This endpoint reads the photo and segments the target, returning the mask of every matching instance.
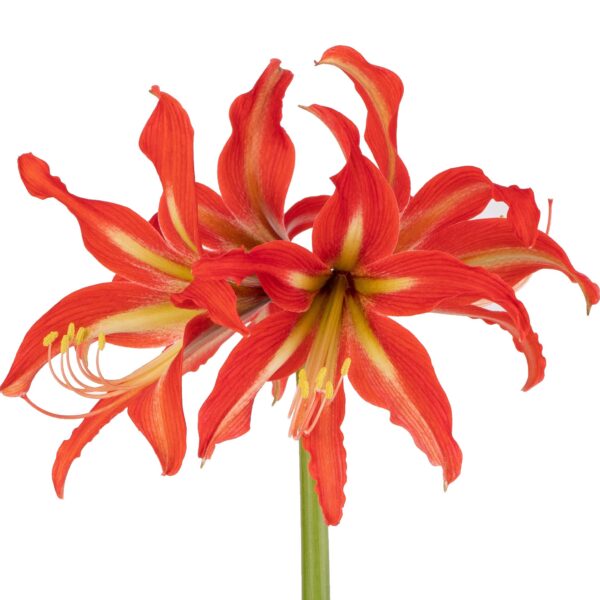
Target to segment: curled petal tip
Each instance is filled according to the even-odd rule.
[[[445,479],[444,478],[443,485],[443,490],[445,494],[448,490],[449,486],[449,482]]]
[[[158,85],[154,85],[150,88],[149,92],[158,98],[160,97],[161,91],[159,86]]]

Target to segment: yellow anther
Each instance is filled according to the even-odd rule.
[[[298,372],[298,382],[299,386],[304,380],[304,382],[308,382],[307,375],[305,368],[301,368]]]
[[[59,335],[57,331],[50,331],[43,339],[43,346],[46,347],[50,346],[58,337],[58,335]]]
[[[75,326],[73,322],[72,322],[68,324],[67,335],[69,342],[73,341],[75,337]]]
[[[298,383],[299,388],[302,399],[306,399],[309,397],[310,393],[310,387],[307,380],[305,378],[304,380],[300,380]]]
[[[316,379],[315,384],[316,389],[322,389],[324,381],[327,373],[327,369],[326,367],[322,367],[318,372]]]
[[[343,377],[347,376],[348,373],[352,362],[350,357],[347,357],[344,361],[341,368],[341,376]]]
[[[334,396],[334,387],[332,382],[328,381],[326,384],[325,389],[325,396],[326,400],[332,400]]]
[[[76,334],[75,339],[75,343],[76,345],[80,345],[84,340],[87,334],[87,331],[85,327],[79,327]]]
[[[106,337],[104,333],[100,332],[98,335],[98,348],[100,351],[104,349],[106,342]]]
[[[70,345],[70,340],[68,334],[64,335],[61,340],[60,349],[61,354],[65,354],[67,352]]]

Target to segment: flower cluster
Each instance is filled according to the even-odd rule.
[[[423,345],[391,317],[433,312],[477,318],[506,330],[528,363],[526,390],[542,380],[546,363],[526,310],[513,291],[539,269],[557,269],[580,286],[589,308],[600,299],[599,287],[575,269],[560,246],[538,227],[540,216],[532,190],[493,183],[480,169],[468,166],[442,171],[413,195],[407,170],[397,153],[396,122],[404,85],[392,71],[371,64],[349,46],[328,49],[318,63],[337,66],[351,79],[368,112],[364,139],[375,161],[363,155],[359,131],[351,121],[332,108],[316,105],[305,107],[329,128],[345,156],[345,166],[333,179],[334,193],[308,197],[283,210],[294,167],[294,145],[281,125],[283,97],[293,75],[273,59],[252,89],[234,100],[229,113],[233,130],[218,159],[219,193],[194,180],[193,129],[181,104],[155,86],[151,91],[159,101],[141,135],[140,147],[156,168],[163,190],[156,215],[149,222],[122,205],[77,197],[38,157],[27,153],[18,159],[20,174],[31,196],[57,199],[77,218],[85,247],[116,276],[113,280],[74,291],[45,313],[28,332],[0,389],[5,395],[20,397],[48,415],[83,419],[58,451],[52,474],[56,492],[62,497],[69,466],[104,425],[124,410],[151,444],[167,476],[178,472],[186,450],[186,425],[182,408],[182,375],[203,365],[229,337],[238,332],[242,337],[222,366],[216,384],[199,411],[200,458],[209,460],[218,444],[248,431],[254,398],[264,384],[272,381],[274,400],[280,400],[289,377],[295,374],[296,385],[289,413],[291,434],[310,454],[310,467],[326,523],[337,524],[342,516],[346,467],[341,425],[344,417],[346,380],[368,402],[388,410],[392,422],[405,428],[433,465],[441,465],[446,486],[460,474],[462,454],[452,435],[452,411]],[[96,402],[88,413],[59,416],[37,405],[27,394],[34,377],[46,364],[59,385]],[[100,358],[107,345],[164,348],[160,354],[125,377],[114,379],[103,376]],[[506,218],[481,218],[481,214],[492,200],[507,206]],[[312,251],[291,241],[294,236],[312,228]]]

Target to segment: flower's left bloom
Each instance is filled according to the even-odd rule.
[[[208,282],[199,285],[193,281],[191,266],[202,252],[193,163],[193,130],[186,113],[175,99],[155,87],[151,90],[159,101],[142,133],[139,146],[156,167],[163,189],[156,219],[149,222],[127,207],[107,202],[85,199],[72,194],[58,177],[51,175],[48,165],[30,153],[19,157],[19,172],[30,194],[41,199],[56,198],[77,218],[85,246],[96,259],[115,274],[114,280],[78,290],[61,300],[36,322],[26,335],[0,390],[6,396],[20,396],[37,407],[27,394],[34,376],[46,363],[60,385],[96,402],[92,409],[80,415],[55,415],[84,419],[59,449],[53,471],[53,478],[57,494],[62,497],[65,479],[72,462],[105,424],[124,409],[155,450],[165,475],[178,472],[185,452],[186,427],[181,402],[181,377],[184,372],[198,369],[235,330],[246,331],[243,321],[260,311],[264,300],[259,291],[236,293],[229,284]],[[100,356],[106,342],[136,348],[164,347],[160,354],[128,375],[115,379],[105,377],[100,366]],[[95,357],[89,358],[94,347]]]

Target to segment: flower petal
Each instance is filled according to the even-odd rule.
[[[452,301],[442,303],[434,311],[445,314],[465,316],[476,319],[481,319],[488,324],[497,324],[513,336],[513,341],[517,350],[525,354],[528,365],[528,377],[522,391],[530,389],[544,379],[546,361],[542,353],[542,348],[537,335],[531,330],[521,341],[520,337],[521,333],[516,327],[513,320],[506,311],[491,310],[478,306]]]
[[[99,333],[104,333],[108,341],[121,345],[137,347],[153,347],[166,345],[180,339],[183,334],[186,323],[202,311],[178,308],[172,305],[167,295],[127,282],[113,282],[86,287],[66,296],[37,321],[26,334],[17,353],[12,366],[0,389],[7,396],[19,396],[27,391],[35,374],[47,363],[48,349],[42,343],[44,338],[49,332],[56,331],[60,334],[65,334],[71,322],[77,327],[86,327],[87,333],[86,341],[95,339]],[[53,344],[52,355],[59,353],[60,344]]]
[[[111,406],[113,407],[102,412],[86,417],[73,431],[69,439],[64,441],[58,449],[52,471],[52,477],[55,490],[58,497],[63,499],[65,481],[73,461],[80,456],[83,449],[99,432],[104,426],[127,407],[127,402],[132,393],[122,396],[123,402],[116,402],[116,397],[105,398],[96,403],[92,410],[99,411]]]
[[[313,196],[302,199],[292,206],[285,214],[284,220],[287,233],[290,240],[299,234],[313,226],[314,220],[325,203],[330,197],[326,195]]]
[[[231,285],[224,281],[194,280],[184,291],[171,297],[174,303],[178,306],[188,308],[197,308],[206,309],[210,318],[216,323],[244,334],[248,331],[240,319],[237,309],[237,297]]]
[[[109,396],[101,400],[93,407],[91,415],[84,418],[82,422],[72,433],[71,437],[63,442],[59,448],[53,468],[52,476],[57,495],[62,498],[64,494],[64,484],[73,461],[80,456],[82,449],[94,438],[101,428],[126,408],[129,408],[129,415],[153,446],[163,467],[163,474],[170,475],[177,471],[185,452],[185,424],[181,407],[181,368],[182,362],[181,341],[168,349],[160,357],[167,357],[162,363],[160,370],[150,377],[150,383],[125,392],[118,396]]]
[[[210,458],[217,443],[238,437],[248,431],[253,400],[259,389],[269,380],[277,380],[287,376],[300,368],[308,352],[312,334],[320,311],[320,306],[316,306],[303,315],[280,312],[266,318],[250,329],[250,334],[239,342],[221,368],[214,389],[199,411],[200,456],[206,459]]]
[[[345,497],[343,490],[346,480],[346,453],[343,443],[344,438],[341,428],[345,411],[345,398],[343,386],[341,384],[335,398],[323,410],[315,427],[309,435],[301,438],[301,442],[311,457],[308,467],[311,475],[315,481],[315,487],[326,525],[337,525],[341,520]]]
[[[540,213],[531,190],[512,186],[508,188],[493,184],[481,170],[475,167],[466,166],[447,170],[437,175],[425,184],[411,200],[402,215],[397,250],[408,249],[418,247],[439,230],[458,222],[470,219],[480,214],[492,199],[506,203],[509,207],[507,219],[519,237],[528,246],[535,241]]]
[[[31,154],[25,154],[19,157],[18,165],[22,179],[30,194],[42,199],[54,197],[67,207],[78,220],[85,246],[101,263],[115,273],[140,284],[171,292],[181,291],[192,278],[190,268],[181,263],[180,257],[169,249],[158,231],[150,224],[129,208],[108,202],[88,200],[72,195],[58,177],[51,175],[47,163]]]
[[[262,241],[287,238],[284,226],[284,202],[294,169],[294,146],[280,123],[282,114],[282,100],[286,90],[293,77],[291,72],[280,68],[280,60],[272,60],[251,91],[238,97],[233,103],[230,110],[232,133],[219,158],[218,171],[219,185],[225,205],[252,237]]]
[[[530,248],[525,247],[512,228],[504,219],[479,219],[457,224],[439,231],[426,242],[425,247],[436,249],[450,253],[469,265],[483,267],[487,270],[498,275],[513,286],[540,269],[553,269],[562,272],[572,281],[580,286],[586,300],[588,310],[600,300],[600,288],[583,274],[575,270],[566,253],[552,238],[539,231],[534,245]]]
[[[444,392],[438,381],[426,350],[412,334],[389,318],[379,316],[371,312],[365,312],[355,300],[348,298],[348,348],[352,363],[348,376],[352,385],[365,400],[390,411],[390,420],[408,430],[417,446],[425,452],[432,464],[443,466],[445,486],[450,483],[460,474],[462,454],[452,435],[452,418],[450,405]]]
[[[173,475],[179,470],[185,454],[186,446],[186,427],[182,404],[182,353],[180,350],[172,361],[167,369],[157,382],[143,390],[128,406],[128,412],[131,419],[153,447],[160,461],[163,471],[163,475]]]
[[[204,245],[209,248],[222,251],[242,247],[249,249],[261,242],[252,237],[230,212],[219,195],[207,186],[196,183],[196,198],[198,209],[199,232]]]
[[[410,180],[407,170],[397,153],[396,135],[398,110],[404,92],[402,82],[396,74],[389,70],[369,63],[362,55],[352,48],[344,46],[335,46],[326,51],[318,64],[329,64],[337,66],[352,80],[367,109],[367,121],[365,133],[365,139],[371,150],[377,163],[394,190],[400,210],[404,208],[410,197]]]
[[[507,221],[512,227],[516,235],[526,247],[530,247],[534,245],[538,234],[538,228],[540,217],[540,211],[535,201],[533,190],[529,189],[522,189],[514,185],[507,187],[498,185],[494,185],[494,199],[508,205]]]
[[[332,178],[336,188],[335,193],[325,204],[315,220],[313,230],[313,250],[324,262],[341,271],[351,271],[358,266],[367,264],[390,254],[395,247],[397,236],[399,215],[393,192],[377,168],[356,149],[351,154],[346,165],[339,174]]]
[[[338,111],[329,107],[314,104],[303,108],[318,117],[330,130],[338,142],[346,159],[348,159],[353,149],[360,147],[360,135],[356,127],[353,122]]]
[[[435,251],[409,251],[394,255],[368,266],[364,271],[365,277],[354,277],[354,287],[365,298],[372,309],[380,313],[394,315],[408,315],[430,312],[445,302],[452,301],[461,305],[466,305],[482,300],[493,302],[505,309],[507,319],[511,321],[510,331],[515,337],[517,344],[529,344],[531,350],[539,353],[534,357],[528,356],[528,363],[543,361],[541,346],[526,341],[537,338],[531,327],[526,309],[516,297],[512,288],[499,277],[482,268],[470,267],[448,254]],[[528,381],[535,375],[531,372]]]
[[[259,245],[247,253],[240,250],[230,252],[221,256],[201,258],[193,267],[194,273],[198,280],[227,278],[240,283],[246,276],[257,275],[261,285],[271,300],[283,309],[295,312],[303,312],[309,307],[315,294],[324,284],[330,276],[330,270],[317,256],[301,246],[287,241],[274,241]]]
[[[193,139],[194,133],[188,115],[176,99],[160,90],[158,86],[152,86],[151,91],[158,99],[157,105],[142,132],[139,143],[142,151],[153,163],[161,180],[163,190],[158,213],[161,230],[170,245],[183,256],[193,260],[200,245],[198,237],[193,150]]]

